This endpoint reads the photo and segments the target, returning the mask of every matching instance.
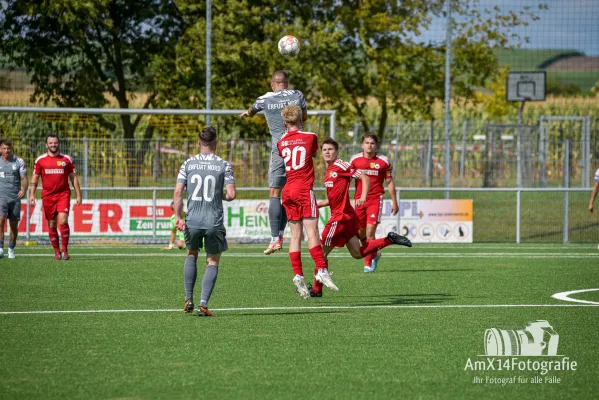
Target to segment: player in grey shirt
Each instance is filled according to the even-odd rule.
[[[8,258],[15,258],[15,254],[14,250],[18,234],[18,226],[20,218],[21,208],[21,199],[26,193],[28,182],[26,166],[24,160],[12,154],[12,142],[6,139],[0,139],[0,151],[1,155],[0,162],[0,258],[4,258],[4,235],[6,218],[8,218],[10,227],[10,231],[8,253]]]
[[[194,308],[193,292],[197,276],[197,261],[199,250],[205,246],[206,256],[206,270],[203,277],[201,298],[198,308],[198,316],[214,316],[208,309],[208,302],[215,285],[221,253],[228,249],[224,224],[222,200],[231,201],[235,199],[236,195],[233,172],[230,164],[214,154],[217,143],[217,134],[215,129],[211,127],[205,127],[199,135],[200,153],[186,160],[181,167],[177,179],[174,193],[175,227],[184,232],[186,245],[188,250],[184,266],[184,283],[186,295],[185,299],[184,312],[191,313]],[[182,194],[185,187],[187,191],[187,213],[184,221],[182,220],[183,202]],[[226,193],[222,193],[226,187]]]
[[[303,93],[298,90],[288,89],[289,83],[288,74],[284,71],[275,71],[271,78],[271,91],[257,98],[256,102],[246,111],[240,114],[241,118],[252,117],[260,111],[264,112],[271,136],[272,143],[269,164],[268,177],[270,190],[269,217],[271,232],[271,242],[264,253],[268,255],[282,248],[282,237],[287,221],[285,211],[281,204],[281,191],[286,182],[285,165],[277,150],[277,143],[286,131],[285,125],[281,116],[281,110],[290,105],[298,105],[302,111],[302,118],[300,125],[307,119],[307,106]]]

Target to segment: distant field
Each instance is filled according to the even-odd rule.
[[[589,91],[599,79],[599,69],[594,68],[589,70],[589,65],[593,66],[596,63],[589,63],[584,61],[583,54],[575,50],[548,50],[526,49],[495,49],[494,52],[498,59],[500,66],[510,65],[512,71],[528,71],[547,70],[548,74],[547,79],[552,80],[566,84],[572,84],[580,87],[583,92]],[[575,56],[580,66],[570,65],[571,70],[567,70],[553,71],[549,69],[551,63],[561,58],[566,58],[569,56]]]
[[[540,69],[540,65],[557,58],[561,56],[574,55],[581,55],[581,53],[575,50],[549,50],[527,49],[494,49],[494,52],[498,59],[500,65],[510,65],[513,71],[534,71]]]
[[[386,248],[376,273],[363,274],[361,261],[351,259],[345,249],[334,250],[329,263],[340,292],[325,291],[323,297],[303,300],[295,292],[288,255],[282,252],[266,257],[259,246],[234,246],[221,259],[219,277],[210,304],[217,317],[204,318],[182,313],[184,251],[162,251],[157,247],[71,247],[72,260],[53,262],[50,247],[18,248],[16,260],[0,259],[0,398],[65,399],[325,399],[532,399],[592,399],[598,394],[599,271],[597,245],[416,245],[412,248]],[[532,338],[529,344],[542,347],[557,340],[556,355],[485,356],[485,335],[488,329],[524,331],[530,321],[546,320],[554,333]],[[304,272],[310,282],[313,265],[304,248]],[[570,301],[553,298],[559,292],[587,290],[570,296]],[[517,341],[515,337],[509,341],[489,342],[528,346],[527,336]],[[556,363],[569,367],[556,370]],[[200,289],[196,285],[196,302]]]

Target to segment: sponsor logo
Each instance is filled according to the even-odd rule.
[[[377,176],[379,175],[379,171],[375,170],[362,170],[362,173],[367,174],[365,175]]]
[[[373,162],[370,163],[370,168],[375,168],[376,164]]]
[[[66,162],[62,161],[57,161],[57,166],[59,166],[60,168],[60,166],[64,167],[66,166]]]
[[[48,174],[64,174],[64,169],[45,169],[45,173]]]

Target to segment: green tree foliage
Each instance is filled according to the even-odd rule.
[[[364,130],[371,130],[372,125],[378,127],[378,133],[382,137],[390,110],[403,118],[432,118],[432,107],[435,100],[444,98],[444,79],[445,45],[422,41],[420,34],[431,26],[433,18],[444,17],[444,1],[417,0],[394,2],[383,0],[357,0],[353,1],[306,1],[302,17],[296,19],[287,29],[298,34],[305,46],[301,53],[290,65],[293,72],[303,75],[309,94],[317,94],[320,105],[337,109],[350,117],[357,116]],[[508,40],[519,39],[510,32],[513,27],[524,24],[536,18],[528,9],[518,13],[503,10],[499,6],[482,11],[475,0],[452,1],[454,21],[452,49],[452,97],[457,98],[472,98],[475,90],[482,86],[499,71],[497,61],[492,51],[492,47],[508,45]],[[373,102],[380,110],[375,121],[366,111]],[[273,34],[282,28],[268,23],[264,28]]]
[[[14,66],[25,68],[31,75],[35,90],[31,99],[44,102],[54,101],[58,106],[73,107],[102,107],[108,102],[107,95],[116,99],[120,108],[129,108],[129,100],[133,91],[144,91],[149,93],[144,109],[157,103],[157,92],[154,87],[154,72],[151,68],[156,59],[175,57],[174,49],[183,31],[184,25],[174,2],[166,0],[8,0],[1,3],[0,27],[1,35],[0,53],[8,57]],[[133,139],[140,120],[129,115],[121,115],[123,134],[126,139]],[[128,152],[128,167],[132,168],[142,160],[145,154],[142,150],[135,148],[132,140]],[[130,173],[130,185],[137,186],[138,174]],[[146,139],[152,136],[151,127],[142,134]]]

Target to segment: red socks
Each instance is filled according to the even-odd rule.
[[[68,253],[68,245],[70,233],[70,229],[68,224],[63,224],[65,225],[60,225],[60,233],[62,245],[62,251]]]
[[[56,227],[49,227],[48,230],[48,234],[50,241],[51,244],[55,251],[55,253],[59,253],[59,238],[58,231]]]
[[[369,255],[373,254],[382,249],[392,244],[390,240],[386,238],[381,238],[379,239],[372,239],[366,240],[360,248],[360,253],[363,258]]]
[[[294,274],[295,275],[299,275],[303,276],[302,264],[301,257],[301,252],[290,252],[289,255]]]
[[[315,263],[314,275],[318,274],[318,270],[324,268],[328,268],[328,263],[324,256],[321,245],[319,245],[309,249],[311,256]],[[315,279],[312,287],[314,291],[318,293],[322,293],[323,284]]]
[[[328,266],[323,254],[322,247],[320,244],[309,249],[310,253],[311,256],[314,261],[316,266],[316,270],[322,268],[327,268]]]

